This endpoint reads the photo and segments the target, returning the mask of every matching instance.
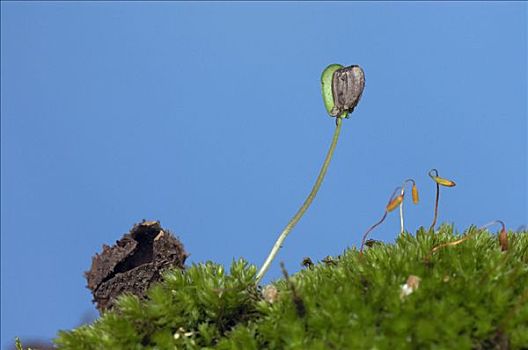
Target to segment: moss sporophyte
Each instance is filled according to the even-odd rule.
[[[440,192],[440,185],[447,187],[452,187],[456,186],[455,182],[441,177],[439,177],[438,171],[437,169],[433,169],[429,171],[428,175],[435,181],[436,185],[436,194],[434,212],[434,216],[433,221],[429,229],[434,231],[438,215],[439,194]]]
[[[484,225],[473,231],[469,231],[463,238],[438,245],[433,248],[428,256],[426,260],[430,258],[434,253],[443,248],[456,246],[473,237],[478,233],[485,230],[489,227],[496,224],[501,224],[501,230],[498,236],[499,242],[500,248],[501,246],[501,251],[507,251],[509,246],[508,241],[506,227],[503,221],[499,220],[495,220]]]
[[[403,202],[404,196],[404,192],[401,187],[397,187],[393,192],[386,206],[385,211],[381,219],[369,228],[363,235],[361,244],[360,249],[360,255],[362,255],[364,248],[366,244],[366,240],[369,234],[378,226],[384,221],[387,216],[389,212],[393,211],[396,208]],[[400,194],[397,193],[400,192]]]
[[[412,183],[412,187],[411,189],[412,195],[412,199],[414,204],[418,204],[419,200],[419,196],[417,187],[415,182],[414,179],[406,179],[402,185],[400,195],[403,197],[405,193],[405,185],[408,183]],[[403,204],[403,200],[402,200],[399,207],[400,207],[400,221],[401,229],[400,233],[403,234],[404,232],[404,223]]]
[[[257,284],[261,281],[279,250],[285,239],[302,217],[313,201],[322,183],[328,168],[338,140],[341,128],[343,118],[348,118],[349,114],[353,112],[361,97],[365,84],[365,77],[362,68],[357,65],[345,67],[338,64],[331,64],[322,72],[321,81],[322,94],[325,107],[329,115],[336,118],[336,125],[331,144],[316,181],[310,193],[298,211],[287,224],[281,233],[264,263],[260,269],[256,277]]]

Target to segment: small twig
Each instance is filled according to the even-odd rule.
[[[284,262],[281,262],[280,265],[283,275],[288,285],[288,286],[292,293],[292,299],[296,309],[296,311],[299,317],[304,317],[306,313],[306,309],[304,303],[302,299],[297,293],[296,289],[292,281],[290,280],[289,275],[285,267]]]
[[[462,243],[474,235],[474,233],[471,234],[466,236],[460,239],[453,241],[441,244],[437,246],[433,247],[433,248],[431,251],[431,255],[435,252],[443,248],[451,246],[455,246]]]

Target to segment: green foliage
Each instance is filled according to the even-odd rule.
[[[274,284],[279,296],[272,302],[264,300],[255,286],[255,267],[241,260],[233,263],[229,274],[225,273],[223,267],[210,262],[192,266],[185,271],[173,270],[167,272],[163,282],[150,289],[146,302],[128,294],[119,300],[116,310],[105,314],[93,324],[60,334],[55,341],[59,349],[324,349],[493,349],[509,345],[510,350],[528,348],[528,233],[509,233],[510,250],[502,252],[496,235],[471,227],[465,234],[473,235],[461,244],[444,247],[432,253],[433,247],[461,238],[450,226],[444,225],[434,234],[421,228],[414,237],[406,233],[399,236],[393,244],[376,244],[361,254],[353,247],[331,261],[323,262],[290,277],[290,281],[280,280]],[[400,292],[410,274],[420,278],[419,286],[406,297]],[[299,302],[306,311],[300,312]]]
[[[15,339],[15,346],[16,350],[23,350],[23,347],[19,338],[17,336]]]
[[[136,296],[128,295],[119,298],[116,312],[107,312],[92,325],[81,327],[71,332],[61,332],[56,342],[60,349],[172,349],[176,346],[180,348],[200,348],[212,345],[235,325],[256,317],[257,290],[254,284],[256,269],[241,260],[233,263],[229,274],[226,274],[223,267],[209,262],[191,267],[185,271],[178,269],[167,271],[164,276],[164,282],[156,285],[148,291],[148,302],[141,302]]]

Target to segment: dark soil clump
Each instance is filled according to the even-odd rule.
[[[112,246],[103,245],[103,251],[93,257],[91,269],[85,273],[89,288],[92,292],[97,307],[100,312],[111,309],[117,297],[125,292],[134,294],[143,298],[148,287],[161,279],[161,272],[170,267],[177,267],[183,269],[185,261],[188,256],[183,247],[182,243],[167,230],[162,229],[159,222],[143,221],[132,228],[130,232],[126,234]]]

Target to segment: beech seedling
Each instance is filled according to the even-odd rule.
[[[280,234],[277,240],[264,263],[257,274],[255,282],[259,283],[269,268],[272,262],[282,245],[285,239],[302,217],[313,201],[322,183],[325,176],[334,152],[340,133],[343,118],[348,118],[358,103],[362,94],[365,83],[364,71],[358,65],[354,65],[347,67],[337,64],[330,64],[323,72],[321,76],[321,87],[324,105],[329,115],[336,118],[336,125],[331,144],[316,181],[310,193],[302,205]]]

